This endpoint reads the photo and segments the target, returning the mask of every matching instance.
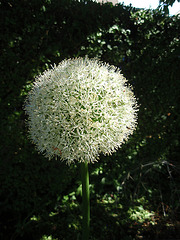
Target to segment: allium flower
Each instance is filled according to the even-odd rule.
[[[109,154],[115,152],[134,130],[137,123],[137,103],[131,88],[121,73],[115,67],[101,62],[95,59],[89,59],[86,57],[66,60],[62,61],[57,67],[56,65],[51,69],[46,71],[35,80],[32,90],[28,94],[25,105],[25,110],[29,117],[28,121],[30,137],[37,147],[39,151],[44,153],[49,159],[58,156],[69,164],[76,160],[80,162],[93,162],[97,160],[100,153]]]

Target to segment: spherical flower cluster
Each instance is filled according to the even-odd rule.
[[[101,62],[95,59],[90,59],[86,57],[66,60],[62,61],[57,67],[56,65],[51,69],[46,71],[36,79],[32,88],[27,97],[25,104],[25,110],[29,117],[28,123],[30,138],[37,147],[38,151],[43,153],[51,160],[54,156],[58,156],[69,164],[76,160],[80,162],[93,162],[97,160],[100,153],[109,154],[115,152],[134,130],[137,124],[137,103],[131,88],[121,73],[115,67]]]

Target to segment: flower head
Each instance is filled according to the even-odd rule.
[[[65,60],[58,65],[46,71],[36,79],[32,88],[27,97],[25,104],[25,110],[29,117],[28,125],[30,137],[37,147],[39,151],[44,153],[46,157],[52,158],[55,156],[60,156],[60,158],[70,164],[75,160],[82,162],[95,162],[100,153],[109,154],[115,152],[134,130],[137,124],[137,105],[136,100],[131,88],[121,73],[115,67],[101,62],[95,59],[90,59],[86,58],[80,58]]]

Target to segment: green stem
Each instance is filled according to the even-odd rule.
[[[81,169],[82,187],[82,198],[83,216],[82,234],[82,240],[88,240],[89,238],[90,220],[90,202],[89,185],[89,176],[88,167],[88,163],[84,162],[86,163],[81,163]]]

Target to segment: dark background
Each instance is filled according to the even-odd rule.
[[[53,0],[8,0],[0,1],[1,21],[0,33],[1,41],[0,67],[1,71],[0,84],[0,100],[1,104],[0,119],[1,140],[0,163],[0,239],[5,240],[47,240],[73,240],[80,239],[81,229],[81,182],[78,164],[69,166],[59,161],[49,161],[36,152],[35,148],[28,139],[28,134],[25,122],[26,117],[23,110],[23,103],[35,77],[54,63],[58,64],[62,59],[82,56],[97,57],[104,61],[119,67],[134,89],[139,105],[138,127],[134,134],[126,144],[111,156],[101,156],[100,161],[90,166],[91,214],[91,235],[90,239],[94,240],[175,239],[180,239],[180,141],[179,137],[180,127],[180,111],[179,107],[180,89],[180,65],[179,61],[180,55],[179,33],[180,21],[178,17],[169,17],[166,12],[159,10],[148,10],[144,11],[121,5],[114,6],[110,3],[102,5],[91,1]]]

